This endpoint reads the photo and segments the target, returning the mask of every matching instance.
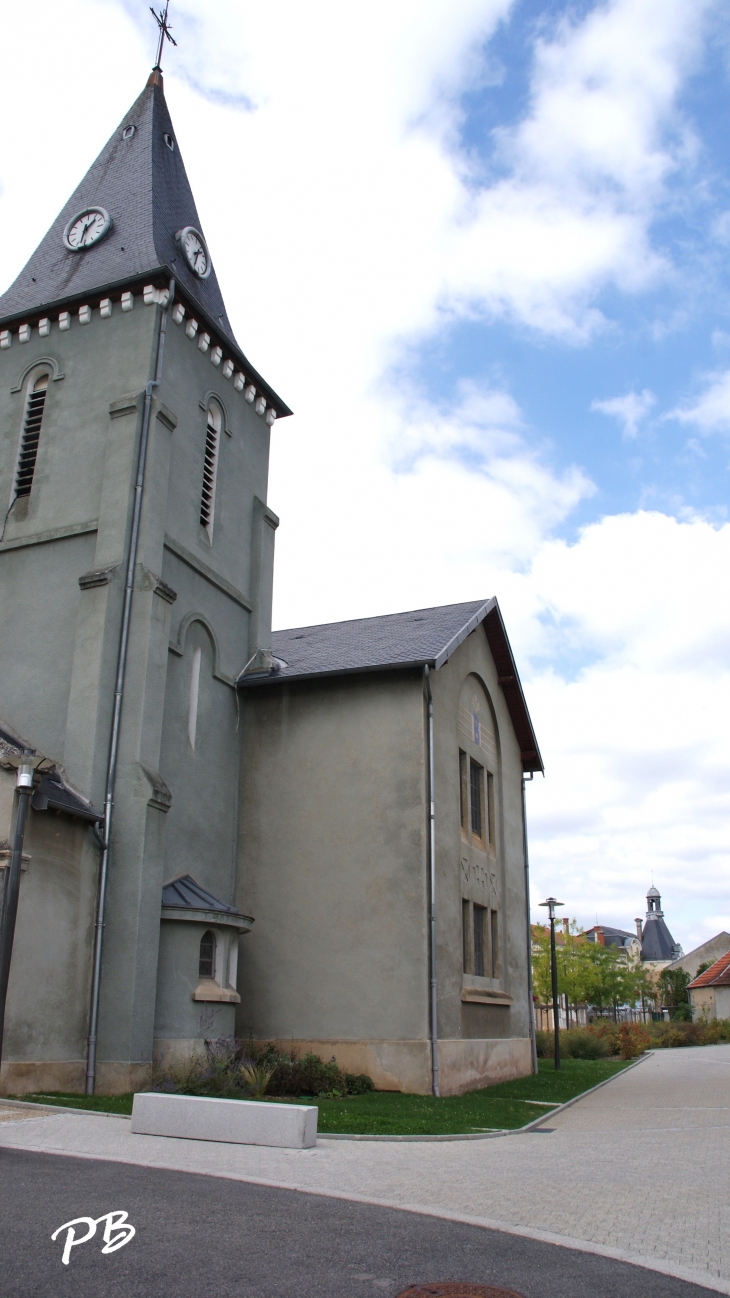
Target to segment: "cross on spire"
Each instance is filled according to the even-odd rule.
[[[150,11],[153,15],[158,26],[160,34],[156,60],[153,71],[161,69],[161,62],[164,40],[167,39],[176,47],[177,43],[171,34],[171,30],[168,20],[168,16],[169,0],[166,0],[164,12],[161,10],[159,14],[150,6]]]

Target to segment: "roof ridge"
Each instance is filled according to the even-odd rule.
[[[446,610],[472,606],[481,607],[490,601],[482,599],[457,602],[451,604],[431,606],[406,610],[394,613],[386,613],[319,623],[277,629],[272,631],[272,635],[278,635],[287,634],[293,631],[311,631],[323,628],[351,625],[356,623],[381,621],[387,618],[394,618],[405,617],[418,613],[432,613]]]

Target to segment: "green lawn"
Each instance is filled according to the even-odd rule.
[[[615,1059],[590,1061],[565,1059],[559,1072],[555,1072],[552,1060],[539,1060],[539,1074],[472,1092],[462,1096],[439,1098],[388,1092],[375,1092],[340,1100],[329,1100],[304,1097],[289,1101],[316,1103],[319,1109],[318,1129],[320,1133],[375,1134],[401,1135],[416,1134],[459,1134],[518,1128],[549,1112],[548,1108],[525,1102],[533,1100],[562,1103],[617,1073],[628,1065]],[[133,1095],[92,1097],[57,1093],[22,1097],[29,1100],[123,1114],[131,1113]]]

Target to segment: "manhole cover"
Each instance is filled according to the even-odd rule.
[[[483,1284],[452,1282],[443,1282],[412,1286],[401,1292],[396,1298],[523,1298],[514,1291],[500,1287]]]

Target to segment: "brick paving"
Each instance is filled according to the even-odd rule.
[[[546,1114],[543,1127],[553,1129],[478,1141],[428,1142],[320,1141],[312,1151],[279,1150],[132,1135],[128,1121],[77,1114],[47,1114],[1,1125],[0,1146],[69,1154],[234,1178],[413,1210],[499,1228],[632,1261],[730,1294],[730,1210],[727,1191],[730,1145],[730,1046],[657,1051],[637,1066],[558,1115]]]

